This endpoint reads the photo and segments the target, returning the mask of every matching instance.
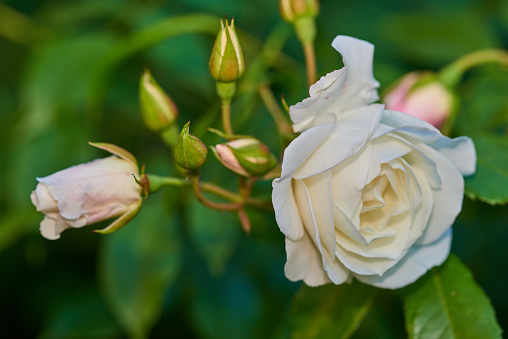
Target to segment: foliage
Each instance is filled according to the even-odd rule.
[[[279,156],[285,145],[259,94],[259,87],[269,85],[277,99],[283,96],[290,105],[307,97],[304,59],[301,47],[290,26],[280,18],[275,0],[242,1],[74,0],[7,0],[0,3],[0,153],[0,265],[4,278],[0,280],[0,327],[6,337],[79,338],[168,337],[227,338],[291,337],[399,337],[430,338],[439,331],[443,338],[500,337],[500,328],[508,328],[508,275],[501,265],[508,260],[503,242],[508,236],[506,225],[508,181],[507,173],[508,73],[497,65],[480,66],[467,73],[457,92],[462,103],[451,134],[473,137],[478,155],[478,172],[466,180],[465,206],[454,227],[453,256],[441,267],[434,269],[415,284],[395,293],[381,292],[356,282],[351,285],[328,285],[314,289],[290,282],[284,277],[284,242],[271,213],[247,208],[252,225],[251,235],[246,237],[236,215],[205,209],[185,189],[171,188],[150,196],[135,221],[110,236],[92,235],[89,228],[67,231],[58,242],[47,241],[38,234],[39,215],[30,203],[29,195],[36,185],[35,178],[104,155],[86,144],[88,140],[112,143],[129,150],[154,174],[176,173],[170,152],[158,136],[144,129],[137,96],[140,76],[146,66],[179,108],[179,126],[192,120],[192,133],[208,145],[223,141],[216,135],[206,131],[206,127],[219,128],[222,119],[214,81],[208,73],[208,62],[221,17],[233,15],[245,58],[245,73],[239,82],[231,110],[235,133],[254,135]],[[316,49],[319,76],[338,68],[342,62],[329,44],[338,33],[373,41],[376,47],[375,76],[384,88],[409,71],[424,69],[436,70],[469,52],[485,48],[508,48],[508,5],[502,1],[429,1],[421,2],[363,0],[355,1],[322,0],[318,18]],[[229,171],[209,156],[202,179],[220,183],[222,187],[235,189]],[[256,196],[270,196],[271,186],[268,180],[255,187]],[[401,332],[402,315],[392,310],[404,303],[407,333]]]

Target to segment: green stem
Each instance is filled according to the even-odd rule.
[[[278,128],[281,135],[284,139],[293,140],[294,138],[294,134],[291,126],[288,122],[286,118],[284,113],[278,104],[270,88],[266,85],[260,85],[259,90],[260,95],[267,109],[271,115],[275,122]]]
[[[317,73],[316,68],[316,63],[314,45],[312,42],[308,42],[303,44],[306,65],[307,75],[308,85],[309,87],[316,82]]]
[[[240,204],[243,202],[247,205],[266,211],[273,211],[273,207],[270,200],[251,197],[244,198],[239,194],[230,191],[211,183],[205,182],[199,182],[200,190],[213,194],[219,197],[230,201],[234,203]],[[191,187],[192,182],[186,179],[171,177],[165,177],[151,174],[147,175],[150,185],[150,194],[154,193],[165,187]]]
[[[456,87],[465,72],[472,68],[483,64],[496,62],[497,63],[508,65],[508,52],[500,49],[489,49],[470,53],[458,59],[442,69],[439,73],[440,80],[446,85],[451,88]]]
[[[231,124],[230,112],[231,106],[231,101],[235,93],[236,89],[236,81],[227,82],[223,82],[217,81],[216,84],[217,94],[221,100],[222,122],[224,130],[226,134],[233,135],[233,132]]]
[[[172,186],[177,187],[186,187],[190,186],[189,181],[180,178],[170,177],[165,177],[151,174],[147,174],[148,180],[150,184],[150,194],[154,193],[158,191],[164,187]]]
[[[233,135],[233,132],[231,122],[230,114],[231,100],[222,100],[221,110],[222,112],[222,121],[224,132],[229,135]]]
[[[52,37],[54,34],[52,30],[37,23],[27,16],[19,12],[4,4],[0,3],[0,27],[0,36],[3,36],[12,41],[19,44],[28,46],[35,45],[48,38]]]
[[[233,202],[241,202],[241,196],[237,194],[210,183],[205,182],[201,182],[200,185],[201,189],[206,192],[215,194],[215,195]]]
[[[195,194],[197,199],[205,206],[209,208],[221,211],[235,211],[240,209],[244,205],[240,202],[234,203],[219,203],[208,200],[203,194],[201,187],[199,183],[199,178],[196,176],[191,178],[192,188]]]

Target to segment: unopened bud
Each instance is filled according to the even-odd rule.
[[[139,93],[141,109],[143,120],[146,126],[153,132],[159,132],[174,123],[178,115],[178,110],[175,104],[159,85],[152,76],[148,69],[143,72],[140,82],[140,86]]]
[[[244,60],[241,48],[234,26],[234,19],[231,20],[231,25],[228,25],[228,21],[226,18],[225,23],[221,20],[221,29],[217,37],[214,45],[209,63],[209,69],[213,78],[220,82],[229,82],[234,81],[240,77],[243,73],[245,68],[244,64]]]
[[[174,151],[174,160],[177,165],[190,172],[198,172],[205,162],[207,154],[207,148],[201,140],[189,133],[190,121],[183,128],[177,141]]]
[[[274,155],[270,153],[268,147],[255,138],[243,138],[227,142],[229,143],[216,145],[216,147],[212,149],[218,160],[227,168],[240,175],[248,177],[251,176],[262,176],[276,166],[277,161]]]
[[[388,109],[403,112],[419,118],[428,122],[439,129],[452,113],[456,107],[455,96],[454,92],[441,83],[435,74],[431,72],[412,72],[407,74],[397,81],[392,87],[388,89],[383,101]]]
[[[290,23],[294,23],[298,19],[306,17],[307,19],[308,17],[312,18],[316,17],[319,11],[319,4],[318,0],[279,0],[279,6],[280,14],[284,20]]]

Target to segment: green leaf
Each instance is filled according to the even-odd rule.
[[[478,159],[476,172],[474,175],[465,178],[465,192],[467,196],[474,199],[478,199],[493,205],[498,204],[503,204],[508,202],[508,139],[505,137],[500,137],[491,135],[474,138],[474,141]]]
[[[219,274],[224,271],[227,262],[237,249],[239,237],[243,235],[237,217],[234,213],[226,212],[221,212],[209,209],[200,204],[196,199],[191,204],[188,210],[189,223],[191,240],[197,250],[207,262],[209,270],[213,274]]]
[[[82,287],[79,294],[76,293],[68,295],[56,304],[56,306],[50,313],[40,336],[41,339],[62,338],[73,338],[77,339],[96,338],[117,338],[121,337],[121,329],[108,311],[101,298],[98,290],[86,288]]]
[[[410,338],[459,338],[463,339],[470,338],[501,338],[501,329],[497,323],[493,309],[488,298],[474,280],[469,270],[455,255],[451,254],[445,263],[441,266],[433,269],[409,288],[405,300],[406,327]]]
[[[343,284],[338,286],[331,284],[315,288],[303,285],[295,296],[291,308],[291,318],[292,338],[349,338],[355,332],[370,308],[375,296],[376,289],[355,281],[350,285]]]
[[[112,311],[126,332],[133,338],[142,338],[147,337],[151,328],[159,318],[163,305],[165,292],[176,279],[182,263],[182,249],[176,220],[164,213],[161,204],[162,195],[150,196],[145,203],[139,215],[122,229],[112,234],[105,236],[100,259],[100,275],[103,291]]]

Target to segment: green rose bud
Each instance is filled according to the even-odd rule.
[[[178,115],[178,110],[175,104],[154,79],[147,68],[143,73],[140,82],[139,94],[142,117],[145,124],[152,132],[159,132],[164,129],[173,124]]]
[[[234,26],[234,19],[231,20],[231,25],[228,25],[228,22],[226,18],[225,25],[221,19],[221,29],[217,37],[214,45],[209,63],[209,69],[213,78],[220,82],[229,82],[234,81],[240,77],[243,73],[245,68],[243,55]]]
[[[246,177],[253,176],[262,176],[272,169],[278,164],[275,156],[271,154],[267,146],[262,143],[257,139],[248,137],[231,141],[225,144],[220,144],[215,147],[212,147],[214,154],[223,165],[232,171],[238,174]]]
[[[183,128],[177,141],[174,151],[174,160],[177,165],[186,170],[192,173],[197,173],[203,165],[206,159],[207,153],[207,148],[201,140],[189,133],[190,121]]]

